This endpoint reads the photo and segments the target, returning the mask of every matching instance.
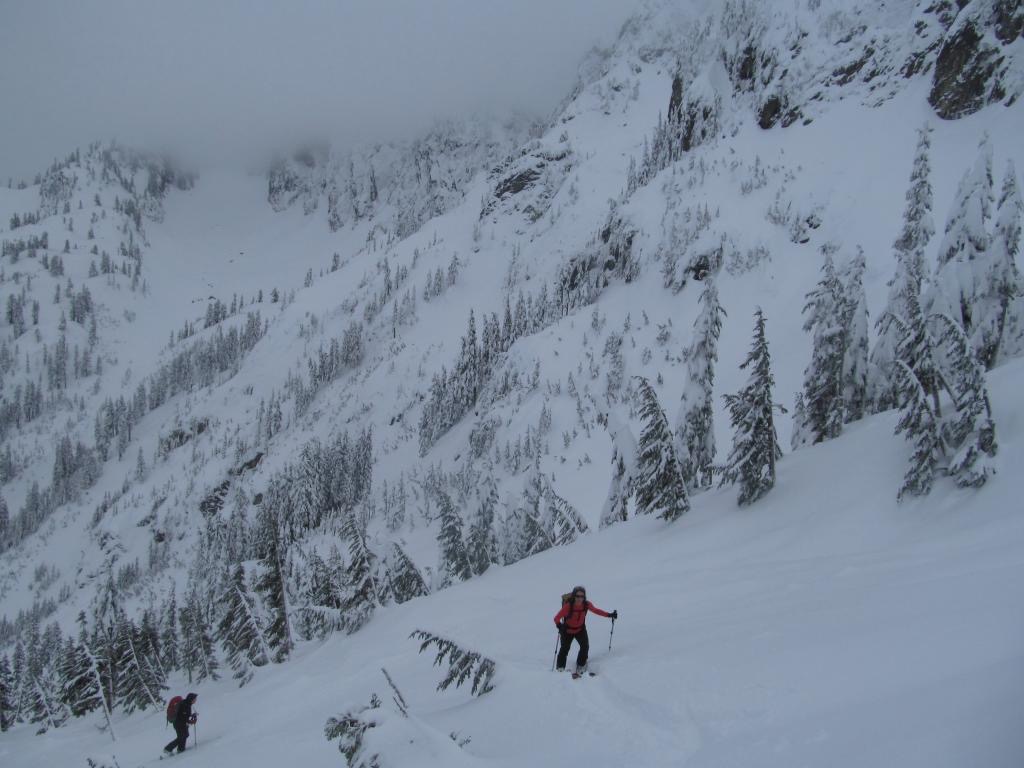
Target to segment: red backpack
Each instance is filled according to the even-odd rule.
[[[180,696],[174,696],[168,703],[166,712],[167,722],[170,723],[174,723],[179,706],[184,699]]]

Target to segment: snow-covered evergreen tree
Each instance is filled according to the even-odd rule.
[[[248,586],[244,568],[240,563],[235,569],[227,591],[222,597],[223,615],[217,627],[217,638],[225,651],[227,661],[240,685],[244,685],[251,680],[255,668],[270,663],[273,658],[273,652],[266,640],[264,629],[258,615],[255,602]]]
[[[279,663],[287,659],[294,647],[296,636],[292,623],[285,565],[286,555],[282,553],[283,543],[275,536],[265,558],[261,562],[261,573],[253,586],[255,591],[262,599],[264,614],[267,618],[265,633],[266,642],[274,652],[274,661]]]
[[[24,645],[20,637],[16,640],[12,660],[12,674],[13,680],[11,688],[12,693],[13,721],[21,721],[27,708],[27,697],[25,693],[25,682],[28,677]]]
[[[738,501],[741,505],[754,502],[772,489],[776,478],[775,463],[782,455],[774,423],[774,410],[781,407],[772,401],[774,381],[765,329],[765,317],[759,307],[755,313],[754,335],[751,349],[740,369],[750,369],[747,383],[738,393],[724,395],[734,433],[732,449],[721,474],[720,486],[738,483],[740,488]]]
[[[140,446],[137,456],[135,475],[135,479],[140,482],[144,479],[147,473],[147,469],[142,449]]]
[[[911,464],[898,495],[901,499],[905,494],[922,495],[930,491],[936,469],[944,453],[944,448],[939,428],[941,413],[939,398],[940,375],[935,356],[935,343],[921,310],[918,294],[911,292],[905,296],[905,319],[893,318],[903,335],[897,351],[896,369],[899,374],[897,393],[901,415],[895,434],[905,433],[914,446]]]
[[[832,256],[832,249],[825,247],[825,261],[822,268],[822,276],[816,286],[806,297],[804,330],[814,332],[812,357],[804,373],[803,395],[804,423],[793,425],[805,442],[816,443],[837,437],[845,420],[845,408],[842,396],[846,330],[843,324],[845,316],[842,284],[837,276]]]
[[[14,675],[8,657],[4,654],[0,659],[0,732],[6,732],[14,723],[15,708],[14,701]]]
[[[623,339],[621,334],[613,332],[607,337],[602,355],[606,370],[606,378],[605,395],[609,402],[616,403],[623,383],[625,367],[625,361],[622,353]]]
[[[802,391],[795,392],[792,422],[791,441],[791,450],[795,450],[809,442],[809,435],[807,429],[807,418]]]
[[[377,607],[382,604],[381,591],[376,580],[376,557],[367,545],[364,531],[360,523],[355,510],[349,510],[342,518],[342,532],[348,543],[349,563],[344,577],[345,591],[342,609],[343,621],[346,631],[350,634],[361,628],[369,619]]]
[[[392,541],[392,556],[389,561],[389,570],[392,582],[392,589],[396,602],[402,603],[414,598],[428,594],[429,590],[425,580],[415,564],[398,543]]]
[[[474,312],[470,310],[466,333],[461,340],[461,348],[454,372],[454,382],[458,389],[454,399],[457,406],[463,412],[469,408],[476,400],[481,382],[480,351],[477,341],[476,325]]]
[[[305,568],[305,579],[300,616],[305,637],[323,638],[332,632],[343,628],[342,611],[344,600],[344,566],[339,550],[334,545],[326,562],[315,550],[308,556]]]
[[[470,526],[466,538],[466,552],[473,575],[481,575],[494,563],[498,561],[497,544],[494,528],[495,513],[498,501],[497,489],[492,485],[479,506],[476,516]]]
[[[219,678],[218,672],[219,664],[214,649],[214,643],[208,627],[198,592],[194,588],[189,595],[185,605],[179,611],[180,640],[178,647],[181,667],[188,673],[189,682],[200,681],[208,678],[215,680]],[[229,593],[231,581],[225,584],[225,594]]]
[[[640,414],[645,423],[639,439],[636,478],[636,499],[638,512],[644,514],[655,514],[668,521],[673,521],[690,509],[689,500],[670,428],[653,388],[645,378],[637,377],[640,402]]]
[[[355,442],[353,455],[349,470],[349,481],[352,499],[349,503],[353,506],[368,498],[372,491],[372,482],[374,458],[373,453],[373,434],[372,427],[362,430]]]
[[[80,629],[78,643],[69,640],[61,662],[61,700],[70,708],[73,715],[77,717],[99,708],[103,705],[97,678],[91,666],[90,654],[88,650],[88,635],[86,629],[86,620],[84,612],[80,612],[78,618]]]
[[[37,734],[41,734],[52,728],[60,727],[71,715],[70,711],[60,700],[58,683],[49,668],[43,667],[29,677],[28,684],[30,722],[38,725]]]
[[[111,714],[111,703],[104,685],[104,665],[96,647],[96,635],[91,639],[87,639],[84,614],[80,613],[79,617],[80,629],[80,641],[77,647],[79,655],[75,668],[75,676],[65,680],[65,686],[62,690],[62,696],[67,695],[69,690],[74,690],[74,704],[68,704],[73,708],[77,706],[84,712],[90,711],[94,708],[100,708],[103,712],[107,728],[113,738],[113,724]],[[17,663],[14,670],[17,674]]]
[[[225,546],[225,559],[228,564],[233,564],[246,559],[248,552],[248,535],[247,512],[250,500],[241,486],[236,486],[230,516],[228,521]]]
[[[943,239],[939,247],[937,268],[932,286],[925,296],[923,306],[926,316],[944,313],[961,325],[968,337],[983,345],[988,343],[984,334],[976,335],[978,314],[983,283],[991,262],[989,250],[990,238],[988,227],[992,215],[993,195],[992,166],[992,152],[987,136],[982,139],[974,165],[962,178],[948,216]]]
[[[302,449],[299,460],[286,475],[285,487],[288,500],[281,511],[288,510],[289,535],[286,541],[291,542],[301,538],[304,532],[315,528],[321,523],[325,510],[329,507],[328,492],[328,470],[325,460],[325,453],[316,439],[306,444]],[[284,546],[286,542],[274,541],[271,546]]]
[[[95,623],[92,636],[88,647],[95,659],[95,666],[98,671],[100,683],[100,687],[107,709],[112,711],[120,699],[121,671],[119,664],[120,657],[117,646],[116,617],[120,613],[119,609],[106,623],[97,619]]]
[[[437,498],[440,522],[440,527],[437,537],[441,560],[439,568],[442,588],[471,578],[472,570],[462,533],[463,521],[449,495],[442,491],[438,491]]]
[[[75,675],[78,660],[77,649],[74,638],[68,635],[59,653],[55,668],[59,699],[62,705],[66,707],[72,716],[80,716],[81,712],[76,713],[73,707],[74,696],[69,685],[70,681]]]
[[[543,525],[551,541],[554,546],[562,546],[572,543],[582,534],[588,532],[589,528],[577,510],[565,499],[557,494],[551,486],[550,482],[546,482],[544,492],[544,504]]]
[[[846,423],[859,420],[866,414],[868,406],[869,345],[868,338],[868,311],[863,281],[866,263],[862,249],[858,247],[857,253],[844,268],[839,275],[843,288],[842,317],[841,325],[844,330],[844,346],[841,379],[841,398],[843,403]]]
[[[956,409],[954,417],[943,425],[944,442],[954,450],[947,470],[961,487],[981,487],[994,472],[993,460],[997,450],[995,427],[985,380],[984,370],[962,328],[952,319],[945,315],[937,317],[942,331],[940,338],[951,368],[945,377]]]
[[[637,445],[629,426],[611,410],[603,420],[612,442],[611,479],[599,522],[601,528],[626,520],[628,516],[628,502],[634,495],[635,476],[637,452]]]
[[[144,647],[152,669],[152,673],[161,685],[165,684],[168,670],[163,664],[161,656],[160,636],[159,627],[156,621],[153,609],[144,609],[139,627],[139,641]]]
[[[10,516],[8,505],[4,498],[0,495],[0,553],[8,547],[11,536]],[[0,478],[9,479],[4,477],[5,472],[0,471]],[[9,457],[7,463],[10,464]],[[8,451],[10,450],[8,445]]]
[[[160,633],[160,650],[162,662],[165,670],[172,670],[180,668],[179,651],[179,633],[176,596],[176,590],[173,586],[166,607],[162,613],[162,619]]]
[[[700,311],[695,322],[692,342],[685,352],[686,372],[675,432],[677,452],[684,481],[688,489],[709,488],[713,482],[713,471],[716,448],[714,436],[713,409],[714,370],[718,357],[717,347],[723,318],[726,314],[719,301],[717,287],[710,277],[700,297]]]
[[[158,710],[162,707],[163,693],[166,688],[165,677],[155,658],[155,650],[150,644],[146,635],[129,619],[123,616],[118,626],[118,645],[120,656],[118,664],[121,670],[120,703],[125,712],[130,713],[138,709],[144,710],[152,706]]]
[[[898,359],[895,364],[899,374],[900,419],[896,428],[896,434],[904,433],[914,446],[911,462],[897,496],[901,500],[906,494],[925,495],[930,491],[943,450],[936,415],[925,388],[910,366]]]
[[[1024,349],[1024,285],[1017,263],[1020,250],[1022,216],[1024,209],[1012,159],[1007,164],[996,211],[987,267],[982,275],[973,316],[974,327],[971,342],[985,368],[990,370],[1002,359],[1018,354]]]
[[[920,296],[926,271],[925,250],[935,231],[932,215],[933,195],[930,179],[930,162],[929,157],[931,128],[927,125],[920,129],[906,200],[901,233],[894,243],[895,271],[889,282],[889,293],[887,303],[876,324],[878,336],[871,351],[868,396],[876,412],[886,410],[896,405],[896,380],[899,374],[893,369],[902,334],[897,322],[906,318],[905,297],[908,293]]]
[[[542,522],[545,479],[540,470],[539,456],[536,456],[524,478],[522,491],[517,502],[504,517],[501,544],[504,564],[510,564],[550,548],[553,543]]]
[[[897,353],[897,359],[910,368],[926,395],[932,398],[932,409],[937,419],[941,417],[941,408],[939,398],[941,379],[936,353],[936,344],[916,294],[908,293],[905,297],[906,316],[897,322],[903,334]],[[901,395],[898,402],[906,403],[908,382],[901,380],[899,388]],[[901,378],[906,373],[901,371]]]

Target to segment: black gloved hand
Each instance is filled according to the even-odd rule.
[[[198,715],[196,714],[192,714],[189,719],[189,724],[193,724],[197,723]]]
[[[610,617],[613,621],[618,619],[618,614],[617,610],[614,610],[610,613]]]

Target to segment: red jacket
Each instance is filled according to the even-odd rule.
[[[583,606],[576,607],[574,599],[564,605],[554,618],[555,626],[559,626],[564,619],[567,634],[575,634],[585,627],[586,612],[590,611],[600,616],[609,617],[609,613],[595,606],[590,602],[585,600]]]

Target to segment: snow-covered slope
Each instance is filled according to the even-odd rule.
[[[873,416],[828,445],[795,453],[780,465],[779,487],[756,508],[736,508],[731,491],[706,493],[677,524],[640,518],[425,598],[382,610],[358,636],[306,644],[289,663],[268,669],[243,689],[229,680],[192,686],[177,678],[172,690],[198,689],[198,749],[188,762],[203,766],[338,765],[343,758],[321,735],[326,718],[366,705],[374,691],[383,700],[381,725],[367,733],[364,759],[379,751],[382,765],[556,765],[577,760],[596,766],[813,765],[1016,766],[1024,749],[1016,718],[1024,682],[1019,602],[1024,570],[1024,531],[1012,469],[1024,461],[1024,433],[1015,394],[1024,371],[1019,361],[1000,370],[991,383],[1002,435],[1000,475],[979,492],[945,489],[928,499],[898,506],[890,489],[900,478],[904,450],[890,439],[894,415]],[[0,739],[4,763],[21,767],[82,764],[85,756],[123,766],[146,764],[170,736],[159,713],[116,720],[116,744],[89,721],[75,722],[40,740],[24,727]],[[621,613],[616,625],[593,615],[588,621],[596,677],[577,680],[550,671],[556,634],[551,623],[560,590],[582,582],[596,605]],[[475,700],[463,689],[441,693],[434,690],[443,673],[408,635],[417,628],[452,637],[496,661],[494,690]],[[400,716],[380,667],[386,668],[407,704],[409,720]],[[460,752],[446,736],[451,732],[470,742]]]
[[[187,635],[170,605],[193,605],[216,640],[236,566],[243,562],[261,622],[274,618],[255,582],[283,561],[288,623],[299,641],[287,662],[257,667],[251,683],[201,681],[201,759],[221,764],[334,763],[342,759],[321,734],[326,718],[365,704],[374,690],[387,702],[366,742],[388,764],[555,764],[585,756],[593,765],[1012,764],[1024,751],[1005,714],[1020,706],[1020,523],[1014,504],[1021,447],[1020,360],[1002,364],[988,374],[999,448],[995,478],[975,492],[941,477],[929,497],[895,503],[912,447],[894,434],[895,410],[844,425],[842,437],[783,456],[776,488],[753,506],[737,508],[735,488],[691,494],[691,511],[672,524],[644,517],[600,530],[616,487],[614,457],[632,452],[641,429],[634,376],[648,378],[673,426],[687,374],[686,354],[702,291],[713,280],[725,312],[716,366],[713,436],[723,463],[733,434],[721,396],[741,388],[755,306],[766,315],[783,447],[813,347],[802,310],[826,257],[845,267],[862,251],[870,327],[885,308],[918,129],[931,123],[932,214],[939,232],[986,135],[998,190],[1009,161],[1024,166],[1020,12],[1012,3],[820,2],[783,9],[771,2],[651,3],[625,26],[616,45],[584,61],[578,86],[546,123],[451,121],[410,145],[292,151],[266,175],[216,169],[182,172],[169,161],[98,145],[73,155],[25,189],[0,189],[0,226],[29,212],[31,222],[0,231],[4,242],[47,235],[47,245],[3,257],[1,494],[14,526],[0,560],[0,653],[26,653],[40,691],[59,690],[59,652],[39,650],[47,624],[77,638],[79,610],[92,630],[149,618],[162,634]],[[27,723],[0,737],[0,753],[20,765],[64,764],[107,751],[124,767],[155,753],[159,717],[116,710],[112,745],[95,712],[34,739]],[[599,606],[621,610],[613,653],[603,660],[605,625],[591,618],[598,678],[573,682],[548,675],[555,596],[582,580]],[[324,640],[308,616],[333,546],[349,570],[368,552],[381,586],[370,608]],[[440,673],[406,636],[416,627],[448,637],[496,661],[495,690],[478,698],[432,692]],[[452,519],[491,554],[487,572],[462,584],[443,552],[444,528]],[[576,542],[545,551],[529,515],[556,507],[575,513]],[[404,555],[432,594],[396,605],[389,590]],[[384,665],[408,700],[410,719],[394,713]],[[483,376],[466,386],[467,349],[481,350]],[[349,575],[335,584],[351,604],[357,591]],[[61,343],[68,360],[63,380],[53,371]],[[187,685],[178,669],[167,680],[173,692]],[[933,271],[939,236],[924,254]],[[448,735],[473,738],[461,751]]]

